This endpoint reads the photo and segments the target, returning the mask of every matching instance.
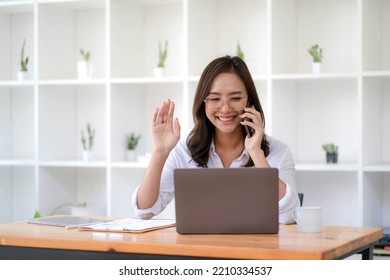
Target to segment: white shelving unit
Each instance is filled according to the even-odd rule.
[[[305,194],[304,204],[324,206],[324,224],[337,225],[390,226],[390,82],[390,17],[390,0],[143,0],[26,0],[24,1],[0,1],[0,223],[31,217],[36,209],[45,215],[63,203],[86,202],[85,213],[98,215],[133,216],[130,197],[145,172],[148,162],[125,162],[125,141],[127,133],[134,132],[143,135],[137,151],[140,156],[151,151],[150,123],[153,110],[168,98],[175,101],[184,133],[192,127],[192,100],[202,69],[215,57],[228,54],[234,55],[237,42],[241,45],[258,90],[265,111],[267,133],[289,144],[296,161],[298,190]],[[88,122],[97,130],[92,161],[82,161],[80,133]],[[84,80],[77,79],[76,65],[80,48],[90,50],[94,78]],[[158,41],[169,41],[168,54],[164,78],[153,78],[153,69],[157,63]],[[324,49],[323,73],[311,74],[311,59],[306,49],[316,42]],[[25,53],[29,56],[29,80],[16,81],[23,38],[27,41]],[[327,165],[321,145],[328,142],[339,144],[339,164]],[[162,216],[173,216],[172,204]]]

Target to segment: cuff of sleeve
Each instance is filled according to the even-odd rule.
[[[286,193],[284,197],[279,201],[279,209],[286,209],[284,208],[288,207],[288,203],[291,199],[291,188],[289,184],[286,184]],[[282,212],[284,212],[283,210]]]
[[[132,196],[132,202],[133,208],[137,217],[141,219],[149,219],[153,217],[159,213],[158,208],[158,200],[151,208],[145,209],[139,209],[138,206],[137,201],[137,197],[139,186],[138,186],[134,192]]]
[[[292,187],[287,184],[286,185],[286,193],[284,197],[279,201],[279,223],[284,224],[291,224],[295,222],[295,221],[292,214],[295,208],[296,208],[300,205],[296,204],[300,202],[294,197],[294,193],[291,189],[291,188]]]

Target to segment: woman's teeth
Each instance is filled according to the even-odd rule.
[[[232,120],[234,118],[232,117],[219,117],[220,120],[224,122],[227,122]]]

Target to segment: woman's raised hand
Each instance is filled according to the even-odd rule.
[[[175,106],[174,102],[168,99],[168,100],[163,102],[160,108],[156,108],[153,117],[152,124],[152,128],[153,150],[156,152],[169,153],[175,146],[178,142],[180,138],[180,124],[178,119],[173,120]]]

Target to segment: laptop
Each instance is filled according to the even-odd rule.
[[[196,169],[174,169],[174,180],[176,223],[177,232],[181,234],[193,234],[197,233],[212,234],[223,234],[278,233],[279,228],[278,201],[278,170],[274,168],[200,168]]]

